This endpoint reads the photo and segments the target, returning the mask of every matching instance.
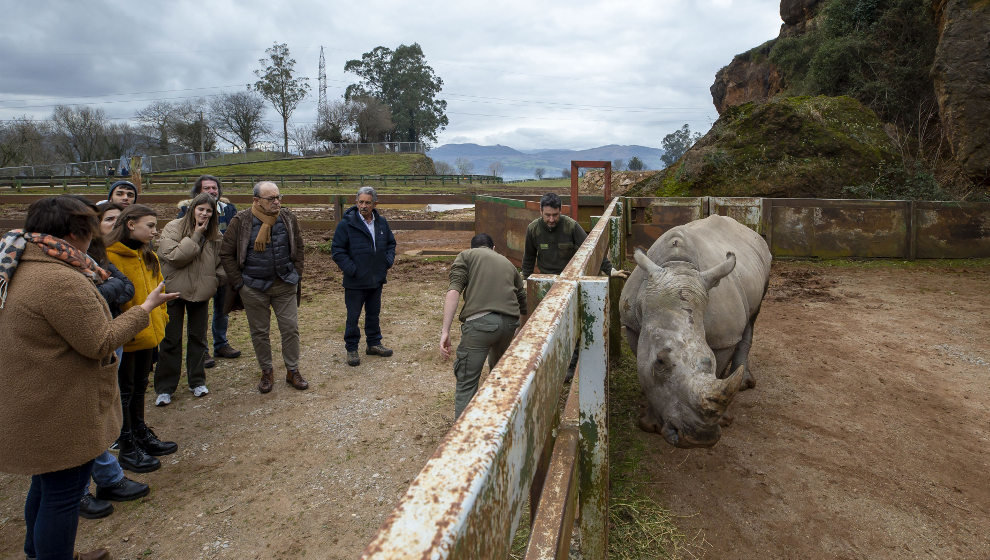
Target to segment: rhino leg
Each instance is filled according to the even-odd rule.
[[[748,323],[740,341],[736,346],[732,358],[730,371],[734,371],[740,365],[744,366],[743,378],[741,390],[752,389],[756,384],[755,379],[750,369],[748,362],[749,353],[752,345],[753,331],[755,322],[759,312],[759,308]]]
[[[628,326],[624,325],[622,327],[622,331],[627,342],[634,356],[637,355],[638,340],[639,332]]]

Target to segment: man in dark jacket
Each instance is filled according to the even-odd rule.
[[[286,382],[300,390],[308,389],[308,384],[301,375],[298,368],[300,349],[297,308],[299,301],[304,258],[304,248],[300,229],[295,214],[282,207],[278,185],[263,180],[254,186],[254,200],[251,208],[240,212],[232,219],[222,241],[220,259],[227,275],[229,290],[224,301],[224,311],[230,313],[238,296],[244,307],[257,360],[263,374],[257,387],[260,393],[269,393],[273,387],[273,370],[270,339],[270,313],[274,310],[282,341],[282,355],[286,370]]]
[[[377,203],[377,194],[374,188],[364,185],[357,192],[357,203],[346,211],[337,226],[332,240],[331,251],[332,257],[342,271],[347,315],[344,337],[348,366],[356,366],[360,364],[358,349],[360,338],[358,321],[363,307],[365,312],[365,332],[368,355],[391,356],[393,351],[383,346],[379,320],[381,305],[382,286],[387,280],[387,271],[394,264],[396,241],[387,221],[375,210]]]
[[[182,218],[185,214],[192,199],[205,191],[217,200],[216,211],[218,218],[218,224],[221,235],[225,233],[229,224],[237,212],[235,205],[222,196],[222,186],[219,178],[211,175],[202,175],[195,182],[191,192],[192,198],[178,202],[179,213],[176,218]],[[242,353],[230,346],[227,338],[228,320],[227,314],[223,312],[223,303],[225,299],[226,285],[220,285],[214,295],[212,329],[214,356],[231,359],[239,357]],[[207,354],[204,365],[207,369],[215,366],[215,359]]]

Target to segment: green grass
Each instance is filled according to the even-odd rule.
[[[164,173],[161,175],[186,175],[197,176],[202,174],[225,175],[327,175],[337,174],[358,175],[393,175],[432,174],[432,164],[424,154],[377,154],[373,155],[334,156],[307,158],[299,158],[238,164],[211,166]]]

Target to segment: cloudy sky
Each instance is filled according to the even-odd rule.
[[[439,136],[439,143],[501,144],[520,149],[555,148],[583,149],[608,144],[635,144],[659,148],[661,137],[688,122],[693,131],[707,131],[717,117],[709,91],[715,72],[738,54],[776,36],[780,27],[779,0],[498,1],[420,2],[377,0],[350,2],[223,0],[160,2],[134,1],[72,1],[10,2],[4,6],[4,30],[0,37],[0,120],[17,117],[48,118],[56,104],[82,104],[103,109],[111,119],[131,120],[136,111],[158,98],[178,102],[240,90],[256,79],[253,72],[274,42],[286,42],[300,74],[310,77],[311,94],[294,113],[289,126],[315,123],[320,46],[325,52],[328,100],[338,99],[357,77],[343,72],[344,63],[380,46],[419,43],[436,74],[443,79],[449,125]],[[270,110],[272,124],[280,121]]]

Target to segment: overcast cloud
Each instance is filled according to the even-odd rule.
[[[429,64],[442,79],[450,124],[439,136],[438,144],[471,142],[486,145],[501,144],[520,149],[551,148],[583,149],[610,144],[635,144],[659,148],[661,137],[687,122],[694,131],[706,132],[717,117],[709,91],[716,71],[737,55],[776,36],[780,25],[778,0],[711,0],[597,1],[405,2],[382,0],[355,2],[267,2],[247,1],[109,2],[5,2],[3,32],[0,36],[0,119],[19,117],[48,118],[56,104],[86,104],[103,109],[110,118],[129,120],[137,110],[157,99],[181,101],[242,89],[256,79],[253,72],[274,42],[286,42],[301,74],[310,77],[311,93],[293,115],[289,125],[315,123],[319,51],[325,49],[328,100],[338,99],[357,76],[343,72],[344,63],[380,46],[420,43]],[[270,110],[269,119],[278,123],[278,116]]]

